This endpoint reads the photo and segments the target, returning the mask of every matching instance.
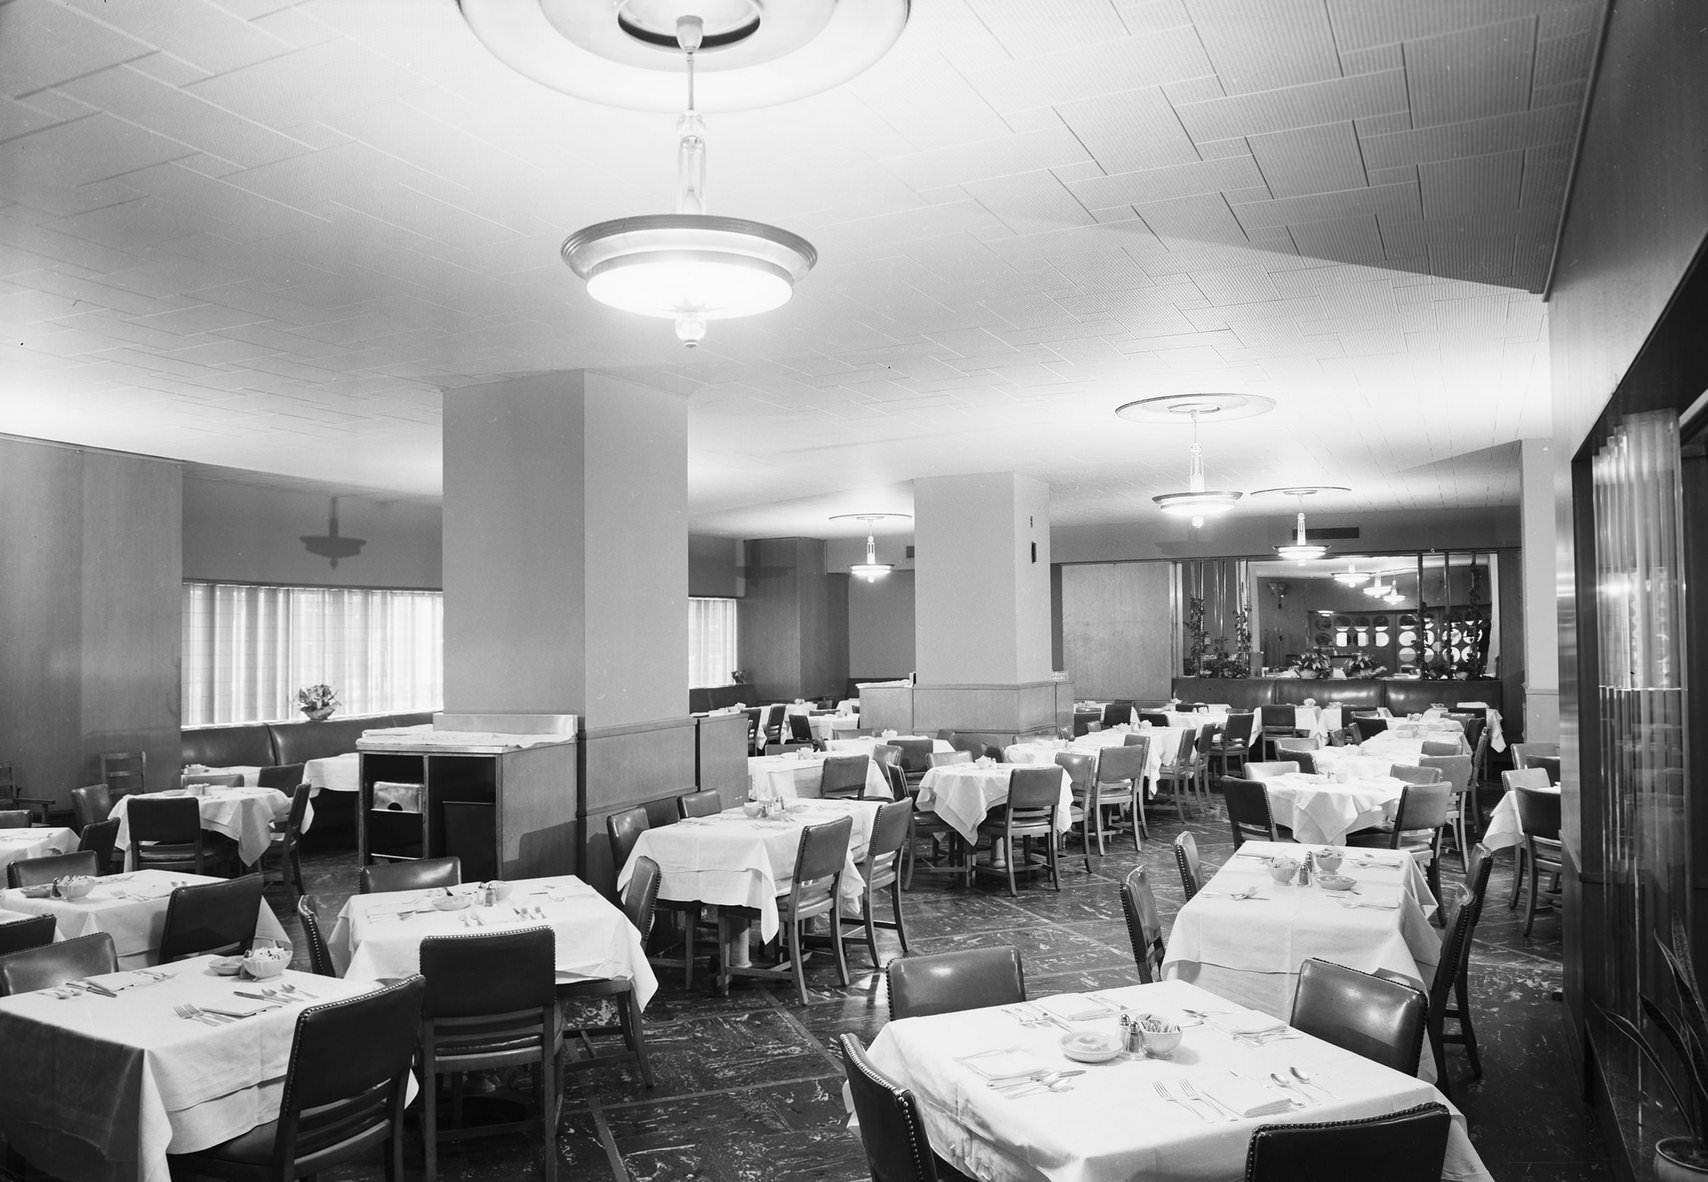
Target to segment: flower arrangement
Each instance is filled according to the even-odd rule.
[[[1358,653],[1351,658],[1346,667],[1346,675],[1350,678],[1375,678],[1385,676],[1389,671],[1387,666],[1378,662],[1368,654]]]
[[[1316,677],[1327,677],[1332,669],[1332,655],[1329,649],[1316,647],[1298,657],[1292,667],[1302,675]]]
[[[319,683],[302,688],[297,691],[296,698],[300,710],[312,720],[322,720],[330,716],[338,704],[336,693],[329,684]]]

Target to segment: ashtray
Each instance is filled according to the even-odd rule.
[[[1059,1041],[1063,1055],[1078,1062],[1099,1063],[1114,1059],[1124,1051],[1122,1041],[1118,1035],[1107,1031],[1080,1031],[1064,1034]]]
[[[1325,890],[1333,892],[1343,892],[1353,888],[1356,880],[1350,876],[1325,873],[1318,875],[1316,881]]]

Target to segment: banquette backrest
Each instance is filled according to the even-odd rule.
[[[1388,703],[1384,691],[1387,683],[1371,680],[1346,680],[1330,679],[1276,679],[1271,682],[1273,689],[1272,701],[1279,704],[1303,705],[1308,697],[1322,707],[1334,702],[1348,709],[1374,710]]]
[[[190,728],[181,731],[181,757],[184,764],[217,767],[248,766],[265,767],[299,763],[312,759],[356,751],[356,742],[365,730],[428,724],[434,720],[432,711],[403,714],[338,717],[321,722],[261,723]]]

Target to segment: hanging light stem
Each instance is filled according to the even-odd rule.
[[[677,37],[685,55],[687,80],[687,108],[679,121],[678,182],[677,213],[698,215],[705,213],[706,149],[704,123],[696,109],[695,90],[695,53],[701,42],[703,32],[699,17],[684,16],[677,21]]]

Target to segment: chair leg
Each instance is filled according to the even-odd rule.
[[[1537,894],[1539,886],[1537,861],[1533,853],[1527,850],[1527,880],[1528,894],[1525,910],[1525,920],[1522,932],[1525,936],[1530,936],[1537,904]]]
[[[1461,971],[1454,983],[1454,993],[1457,1004],[1457,1011],[1449,1011],[1457,1019],[1460,1030],[1460,1038],[1465,1046],[1472,1069],[1474,1079],[1480,1080],[1483,1076],[1477,1044],[1472,1024],[1471,1011],[1468,1002],[1468,981],[1466,971]]]
[[[558,1055],[547,1054],[547,1060],[539,1072],[539,1095],[542,1107],[541,1116],[544,1161],[543,1166],[544,1182],[558,1182],[558,1160],[557,1145],[558,1089],[561,1078],[561,1048]]]
[[[833,903],[829,911],[832,947],[838,975],[838,983],[845,988],[850,982],[842,934],[840,913],[837,905]],[[874,965],[876,965],[876,958],[874,954]]]
[[[1514,877],[1508,903],[1509,910],[1515,910],[1519,899],[1524,875],[1526,859],[1524,845],[1521,843],[1513,847]]]
[[[428,1040],[424,1039],[421,1051],[422,1106],[421,1121],[423,1144],[425,1182],[437,1182],[437,1101],[438,1079],[435,1056]]]
[[[803,946],[803,920],[791,915],[788,928],[789,942],[788,952],[791,959],[791,965],[799,1003],[804,1007],[808,1003],[804,975],[805,950]]]
[[[902,912],[900,891],[898,882],[891,882],[890,891],[896,931],[903,956],[907,955],[909,950]]]
[[[868,883],[865,897],[863,901],[863,920],[870,957],[874,969],[881,968],[876,938],[875,901],[872,886]]]
[[[1426,1030],[1436,1070],[1436,1086],[1444,1096],[1450,1097],[1450,1086],[1443,1042],[1444,1034],[1442,1027],[1445,1015],[1431,1015],[1426,1026]]]
[[[651,1089],[657,1085],[651,1068],[644,1037],[641,1014],[633,996],[629,994],[618,996],[619,1019],[624,1031],[625,1040],[635,1055],[637,1066],[645,1086]]]
[[[1060,882],[1059,849],[1060,845],[1056,831],[1052,829],[1046,838],[1047,848],[1047,859],[1050,877],[1053,889],[1059,893],[1061,889]]]
[[[1012,841],[1010,838],[1003,840],[1006,847],[1006,867],[1008,887],[1008,892],[1011,898],[1017,898],[1017,889],[1015,875],[1015,863],[1018,855]],[[1025,849],[1024,841],[1021,849]]]

